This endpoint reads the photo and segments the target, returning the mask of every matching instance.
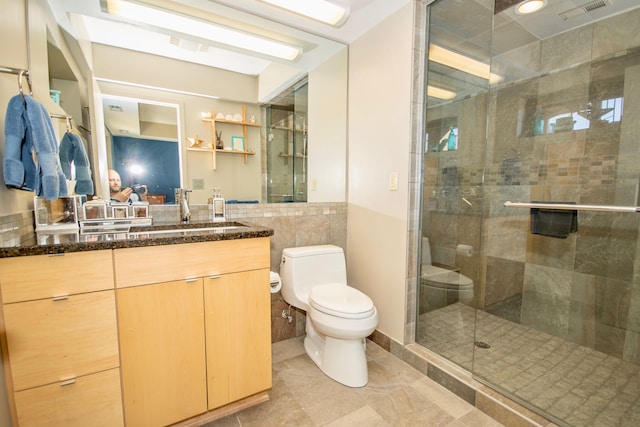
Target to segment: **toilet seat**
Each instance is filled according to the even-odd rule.
[[[309,297],[309,302],[312,307],[321,312],[330,315],[342,318],[353,319],[361,319],[369,317],[375,313],[375,308],[373,302],[368,296],[356,289],[339,283],[330,283],[316,286],[312,288]]]
[[[455,271],[450,270],[430,265],[423,265],[421,277],[426,280],[435,285],[439,285],[444,288],[467,288],[473,286],[473,282],[470,278]]]

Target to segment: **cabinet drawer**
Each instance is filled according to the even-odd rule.
[[[46,299],[13,304],[8,304],[3,307],[7,342],[14,388],[17,391],[101,371],[119,366],[115,300],[115,291],[111,290],[71,296],[62,300]]]
[[[88,426],[97,427],[123,426],[123,418],[120,387],[120,377],[118,368],[76,378],[74,382],[57,383],[22,391],[15,393],[15,401],[19,425],[23,427],[39,426],[56,427],[84,427]]]
[[[2,300],[4,304],[16,302],[108,289],[114,287],[112,259],[111,250],[72,253],[56,255],[42,255],[6,258],[0,259],[0,285],[2,292]]]
[[[160,246],[118,249],[114,251],[114,257],[116,284],[118,288],[185,279],[192,277],[205,277],[233,272],[246,271],[270,267],[269,238],[256,238],[254,239],[245,239]]]

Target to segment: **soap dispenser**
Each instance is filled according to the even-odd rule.
[[[453,127],[450,127],[447,142],[447,151],[452,151],[457,149],[457,138]]]
[[[532,125],[532,135],[534,136],[538,136],[544,134],[544,120],[543,120],[541,107],[538,106],[536,109]]]
[[[226,207],[225,206],[225,200],[222,196],[220,188],[214,188],[213,194],[212,207],[212,221],[217,222],[224,222],[226,217],[225,212]]]

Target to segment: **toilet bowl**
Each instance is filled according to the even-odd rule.
[[[285,302],[307,312],[304,344],[306,353],[326,375],[343,384],[352,387],[362,387],[368,383],[368,372],[365,351],[365,338],[374,331],[378,323],[378,315],[375,306],[369,297],[355,288],[347,286],[344,253],[340,247],[332,245],[321,245],[284,249],[280,266],[280,273],[282,284],[281,292]]]
[[[469,303],[473,300],[474,292],[474,285],[472,279],[455,271],[432,265],[430,246],[428,238],[422,237],[422,255],[420,283],[426,293],[430,308],[440,308],[459,301],[465,303]]]

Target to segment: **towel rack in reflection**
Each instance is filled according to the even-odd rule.
[[[640,212],[640,207],[634,206],[619,206],[597,205],[591,205],[551,203],[530,203],[506,201],[502,205],[506,207],[523,208],[540,208],[556,210],[595,211],[618,212]]]
[[[12,68],[10,67],[0,66],[0,73],[6,73],[11,74],[18,75],[18,82],[19,92],[22,97],[23,95],[23,91],[22,82],[24,76],[27,81],[29,88],[29,96],[33,96],[32,84],[30,74],[28,70],[18,69]]]

